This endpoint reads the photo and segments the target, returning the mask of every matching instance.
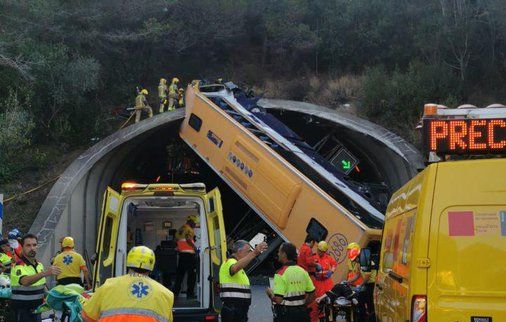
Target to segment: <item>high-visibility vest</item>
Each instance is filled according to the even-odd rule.
[[[42,263],[38,262],[34,265],[24,258],[21,258],[21,261],[14,266],[11,270],[11,285],[12,293],[11,300],[18,304],[25,305],[28,307],[33,307],[41,304],[45,294],[45,285],[46,281],[44,277],[40,279],[31,285],[27,286],[20,285],[20,278],[26,276],[31,276],[39,273],[43,271],[44,267]]]
[[[164,84],[160,84],[158,87],[158,94],[159,98],[163,99],[167,97],[167,86]]]
[[[284,299],[280,305],[290,307],[306,305],[305,304],[306,293],[311,293],[315,291],[315,287],[307,271],[293,262],[289,262],[278,271],[274,276],[274,287],[273,291],[274,295]]]
[[[162,285],[147,276],[136,274],[128,274],[119,277],[107,279],[105,283],[95,291],[89,300],[84,304],[82,315],[89,318],[97,321],[110,322],[173,322],[172,310],[174,301],[174,294]]]
[[[177,232],[175,236],[177,240],[177,248],[180,253],[187,253],[194,254],[195,250],[192,244],[189,243],[187,239],[193,239],[194,235],[194,230],[189,225],[185,224],[177,231]]]
[[[0,253],[0,262],[5,269],[6,274],[7,273],[11,273],[10,272],[12,261],[12,257],[4,253]]]
[[[350,281],[357,277],[358,275],[358,279],[352,283],[350,283],[354,286],[359,286],[363,283],[363,279],[361,270],[360,265],[358,262],[347,259],[348,271],[347,280]]]
[[[169,94],[170,94],[174,95],[171,97],[176,97],[176,93],[178,90],[177,84],[173,83],[172,82],[169,88]]]
[[[137,109],[141,109],[145,107],[146,105],[146,99],[144,95],[142,94],[138,94],[135,100],[135,108]]]
[[[251,295],[250,282],[248,277],[243,269],[242,269],[231,276],[230,268],[238,261],[234,258],[230,258],[221,265],[219,272],[220,294],[220,298],[225,302],[234,302],[240,304],[251,304]]]

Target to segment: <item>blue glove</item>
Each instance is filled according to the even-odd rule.
[[[317,263],[316,266],[316,272],[318,272],[322,271],[322,266],[321,265]]]
[[[329,278],[332,276],[333,272],[329,270],[330,271],[326,271],[325,277],[328,279]]]

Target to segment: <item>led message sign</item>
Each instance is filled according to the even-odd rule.
[[[424,149],[426,153],[431,152],[435,152],[438,154],[486,154],[490,153],[497,154],[501,154],[506,153],[506,119],[425,119],[423,122],[423,127]]]

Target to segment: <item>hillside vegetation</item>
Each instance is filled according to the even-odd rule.
[[[28,168],[45,168],[55,156],[49,152],[56,147],[59,154],[90,144],[90,139],[103,136],[117,126],[111,109],[133,102],[136,86],[147,86],[151,91],[150,99],[155,102],[155,88],[160,78],[177,76],[185,82],[195,78],[221,76],[255,86],[270,96],[310,101],[334,107],[351,100],[357,104],[358,113],[390,128],[413,141],[412,128],[418,120],[423,102],[457,104],[466,101],[480,105],[504,100],[506,37],[506,4],[504,0],[194,0],[0,0],[0,182],[19,180]]]

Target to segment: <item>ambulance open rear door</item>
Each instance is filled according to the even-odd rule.
[[[115,259],[119,227],[123,197],[118,193],[109,187],[108,187],[104,195],[96,248],[95,259],[93,274],[93,288],[94,290],[105,282],[106,279],[113,276],[114,273]]]
[[[206,194],[206,216],[209,240],[209,247],[205,250],[210,253],[211,265],[211,277],[212,285],[211,289],[213,305],[215,309],[221,308],[221,301],[219,297],[219,270],[222,262],[226,260],[226,252],[227,248],[226,243],[226,237],[221,199],[220,189],[216,188]]]

